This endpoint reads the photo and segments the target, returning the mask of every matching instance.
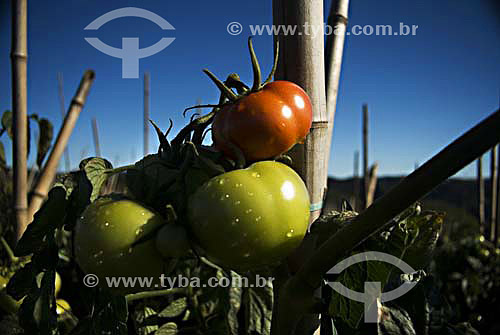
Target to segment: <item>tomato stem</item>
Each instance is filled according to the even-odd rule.
[[[249,37],[248,40],[248,46],[251,58],[253,73],[253,83],[251,91],[254,92],[258,91],[261,87],[261,72],[257,57],[256,56],[251,37]]]
[[[130,303],[137,300],[141,300],[149,298],[153,298],[167,295],[176,294],[183,294],[187,293],[185,288],[171,288],[169,289],[159,290],[142,292],[131,294],[126,295],[126,299],[127,303]]]
[[[220,107],[220,103],[219,105],[209,104],[204,104],[202,105],[197,105],[189,107],[184,110],[183,115],[185,118],[187,111],[194,109],[201,108],[216,108]]]
[[[133,164],[131,165],[129,165],[116,168],[106,170],[105,173],[114,174],[122,172],[129,170],[132,170],[137,169],[135,165]]]
[[[15,256],[13,251],[12,249],[4,238],[3,235],[1,238],[0,236],[0,241],[9,258],[9,260],[13,263],[17,262],[19,260],[18,257]]]
[[[162,150],[162,149],[167,152],[169,152],[171,151],[171,147],[169,142],[166,137],[161,130],[156,124],[154,121],[150,120],[149,120],[156,132],[160,143],[160,146],[158,150],[158,154],[160,154]],[[170,121],[172,125],[172,120],[170,120]],[[168,128],[171,129],[171,128],[172,127]]]
[[[248,92],[249,88],[247,85],[242,82],[238,74],[234,73],[231,73],[227,78],[225,82],[224,82],[229,88],[233,88],[237,90],[238,94],[242,95]]]
[[[262,86],[264,86],[270,82],[271,82],[277,69],[278,60],[279,56],[279,42],[277,39],[276,44],[275,53],[273,65],[272,69]]]
[[[221,81],[211,72],[207,69],[203,69],[203,71],[215,84],[219,89],[221,92],[228,100],[233,101],[237,100],[237,95],[225,84]]]

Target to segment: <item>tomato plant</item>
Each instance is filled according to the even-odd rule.
[[[270,75],[262,84],[259,66],[250,39],[249,44],[255,81],[250,89],[234,73],[223,82],[205,70],[221,91],[219,103],[206,115],[197,115],[169,141],[172,122],[165,133],[152,121],[160,143],[158,151],[129,166],[115,168],[105,159],[92,157],[82,161],[78,169],[58,178],[47,198],[15,248],[15,255],[7,250],[10,260],[23,258],[23,264],[0,273],[16,273],[10,277],[0,277],[0,302],[8,313],[18,310],[18,321],[27,334],[176,334],[292,334],[298,321],[306,314],[321,310],[322,332],[333,332],[333,322],[340,335],[373,333],[360,324],[365,310],[363,304],[335,294],[324,285],[325,272],[347,253],[377,251],[394,255],[418,270],[426,269],[441,229],[443,214],[422,211],[418,204],[405,209],[439,180],[449,176],[466,163],[467,159],[450,163],[448,157],[457,157],[474,143],[476,152],[494,140],[500,117],[489,121],[488,135],[477,144],[477,130],[432,162],[424,164],[426,171],[404,180],[394,190],[359,216],[345,203],[341,212],[322,213],[309,230],[310,208],[308,191],[302,179],[289,166],[292,159],[283,154],[307,135],[311,122],[310,101],[302,89],[293,83],[281,81],[271,82],[276,60]],[[346,286],[362,291],[366,282],[379,282],[384,289],[410,281],[418,282],[418,292],[397,301],[397,305],[385,304],[378,310],[383,316],[380,329],[395,329],[395,333],[432,334],[429,311],[433,309],[428,281],[422,271],[402,276],[385,265],[369,266],[356,263],[335,278]],[[174,282],[171,287],[154,290],[157,286],[142,286],[110,288],[105,285],[88,288],[83,281],[84,274],[95,274],[103,285],[108,283],[105,277],[137,278],[180,277],[190,280],[187,287]],[[208,287],[210,279],[242,279],[261,272],[277,277],[261,286]],[[293,269],[286,260],[292,251],[303,252],[307,260]],[[71,292],[68,296],[58,300],[58,270],[62,274]],[[213,145],[204,145],[204,137],[212,124]],[[325,294],[320,301],[314,298],[314,293],[320,286]],[[449,329],[449,320],[440,319],[440,325]],[[432,182],[426,182],[423,176],[434,176]]]
[[[301,178],[289,167],[281,163],[270,161],[264,161],[253,164],[246,169],[235,170],[218,176],[203,184],[190,199],[188,206],[189,227],[202,247],[210,257],[229,268],[248,270],[279,262],[300,244],[306,232],[309,219],[309,199],[308,192]],[[228,242],[220,243],[221,239]]]

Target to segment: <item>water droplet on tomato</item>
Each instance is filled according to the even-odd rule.
[[[263,218],[260,216],[259,216],[255,218],[255,221],[258,222]]]
[[[252,209],[248,209],[245,211],[246,214],[250,214],[253,210]]]
[[[223,185],[224,183],[224,179],[220,179],[219,182],[220,185]]]
[[[293,236],[294,230],[292,229],[285,235],[289,238],[291,238]]]
[[[241,203],[239,200],[237,201],[234,202],[235,205],[239,205]]]
[[[250,253],[246,253],[242,256],[246,258],[250,257]]]

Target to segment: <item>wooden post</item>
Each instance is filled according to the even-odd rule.
[[[485,195],[484,180],[482,170],[482,156],[477,159],[477,178],[476,182],[477,186],[477,194],[478,218],[480,234],[484,236],[485,232]]]
[[[334,127],[334,121],[341,70],[345,37],[347,27],[348,17],[349,0],[333,0],[331,6],[328,18],[328,26],[332,29],[326,39],[325,53],[326,75],[326,102],[328,118],[328,130],[326,152],[330,153],[332,135]],[[328,159],[325,169],[328,171]]]
[[[14,203],[16,226],[16,236],[19,241],[28,223],[27,214],[28,201],[27,198],[27,154],[28,150],[27,145],[27,74],[27,0],[13,0],[12,3],[11,64],[12,68],[12,96],[13,118],[13,179]]]
[[[377,180],[378,163],[374,163],[370,169],[367,187],[366,198],[366,207],[369,207],[373,202],[376,188]]]
[[[360,200],[359,194],[360,194],[359,170],[359,152],[357,149],[354,154],[354,164],[353,169],[354,167],[353,178],[353,196],[354,202],[353,200],[352,206],[355,211],[357,211],[359,206]]]
[[[41,206],[52,184],[57,171],[58,164],[73,130],[80,113],[82,111],[95,76],[93,71],[86,71],[74,96],[64,120],[48,158],[37,182],[35,186],[30,200],[28,218],[30,223],[33,219],[33,216]]]
[[[499,238],[500,238],[499,233],[500,235],[500,145],[497,145],[497,151],[498,149],[497,158],[497,181],[496,194],[497,198],[496,207],[496,222],[495,237],[494,239],[497,249],[500,243]]]
[[[65,117],[65,104],[64,100],[63,83],[63,76],[61,72],[60,71],[57,75],[58,85],[58,94],[60,106],[60,110],[62,119],[63,121]],[[69,172],[71,169],[70,158],[69,153],[69,149],[68,145],[67,145],[64,151],[65,167],[66,172]]]
[[[91,124],[94,142],[95,154],[96,157],[101,157],[101,153],[100,146],[98,131],[98,126],[96,118],[92,118]]]
[[[497,211],[496,213],[497,207],[497,181],[498,177],[497,172],[497,154],[496,150],[498,145],[492,148],[490,152],[490,178],[491,186],[490,184],[491,192],[491,200],[490,207],[491,211],[490,222],[489,237],[490,241],[495,242],[496,229]]]
[[[148,72],[147,71],[144,75],[144,112],[143,110],[144,117],[143,122],[144,130],[143,128],[144,134],[144,156],[146,156],[149,152],[149,130],[150,122],[149,124],[150,114],[150,76]]]
[[[368,193],[369,175],[368,151],[368,104],[363,104],[362,112],[363,114],[362,128],[363,158],[363,180],[364,178],[363,187],[363,209],[367,208],[368,201],[367,197]]]

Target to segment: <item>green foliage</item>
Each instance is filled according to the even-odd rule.
[[[468,323],[479,330],[481,334],[496,333],[499,329],[497,316],[491,312],[500,309],[500,250],[481,236],[471,236],[456,242],[448,239],[443,240],[431,264],[431,270],[435,277],[434,285],[443,299],[438,306],[445,318],[454,324]]]
[[[367,251],[376,251],[386,253],[402,259],[415,269],[422,269],[428,261],[435,247],[442,225],[443,215],[435,212],[421,212],[420,205],[415,205],[390,223],[387,228],[371,237],[352,251],[351,255]],[[364,282],[381,282],[382,289],[391,279],[400,277],[400,270],[387,263],[375,261],[357,263],[344,270],[334,280],[355,291],[364,292]],[[349,334],[360,327],[363,322],[364,310],[363,304],[345,297],[334,291],[330,300],[329,311],[340,334]],[[334,232],[346,225],[356,214],[352,212],[334,212],[321,219],[320,224],[313,232],[317,232],[329,230]],[[418,280],[418,278],[406,278],[406,280]],[[329,229],[328,225],[335,225]]]
[[[5,151],[4,146],[2,142],[0,142],[0,167],[5,167],[6,163]]]
[[[37,119],[39,127],[39,135],[36,161],[39,168],[41,169],[44,160],[50,148],[53,137],[53,124],[47,119],[43,118],[41,119]]]
[[[7,133],[8,135],[12,140],[13,136],[13,130],[12,126],[13,120],[13,116],[11,111],[8,110],[3,113],[1,120],[2,131],[8,132]]]

